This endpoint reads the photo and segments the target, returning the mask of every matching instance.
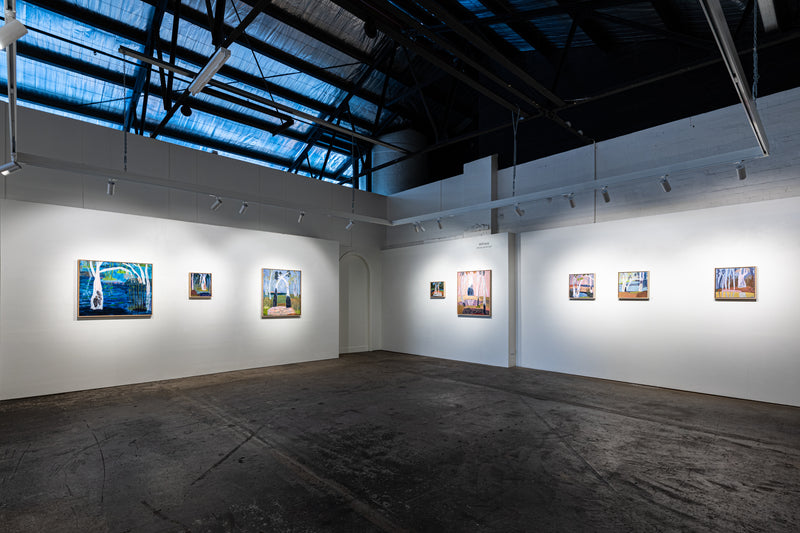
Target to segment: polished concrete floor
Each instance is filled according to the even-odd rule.
[[[386,352],[371,352],[333,360],[0,403],[0,531],[32,531],[217,531],[304,532],[327,531],[533,531],[668,531],[797,532],[800,528],[800,409],[519,369],[502,369]]]

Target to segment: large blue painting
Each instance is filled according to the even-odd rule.
[[[78,260],[78,318],[123,317],[148,317],[152,315],[152,280],[153,269],[152,264],[143,263],[85,260]]]

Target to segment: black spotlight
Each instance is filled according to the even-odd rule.
[[[366,36],[372,39],[377,38],[377,27],[372,19],[367,19],[364,23],[363,30]]]
[[[186,104],[185,104],[181,106],[180,110],[182,115],[188,117],[192,115],[192,109]]]

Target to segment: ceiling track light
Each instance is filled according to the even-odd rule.
[[[443,225],[441,219],[442,218],[437,218],[437,222],[436,220],[439,229],[441,230],[443,229]]]
[[[414,222],[413,225],[414,230],[417,234],[420,230],[419,224],[418,222]]]
[[[745,166],[743,162],[741,162],[736,165],[736,169],[737,175],[739,180],[745,180],[747,177],[747,171]]]
[[[377,28],[375,23],[372,18],[367,18],[364,22],[363,29],[364,33],[368,38],[373,39],[377,37]]]
[[[518,203],[514,206],[514,210],[517,215],[517,216],[521,217],[525,214],[525,210],[521,209]]]
[[[210,207],[211,211],[216,211],[220,208],[222,204],[222,200],[221,198],[217,196],[214,201]]]
[[[568,201],[571,208],[575,208],[576,206],[576,204],[574,198],[574,193],[570,193],[566,195],[565,195]]]
[[[244,201],[243,201],[239,209],[239,215],[243,215],[245,213],[249,206],[248,202]]]
[[[298,224],[301,223],[306,213],[304,212],[306,211],[300,211],[299,214],[297,221]]]
[[[601,192],[603,199],[605,203],[609,203],[610,201],[610,197],[607,186],[603,186],[605,187],[602,187]]]
[[[8,175],[21,169],[22,168],[19,163],[13,160],[12,161],[1,166],[0,167],[0,173],[4,176],[8,176]]]
[[[668,180],[667,176],[663,176],[659,181],[660,184],[662,188],[665,193],[669,193],[672,189],[672,188]]]
[[[115,179],[109,179],[107,182],[107,191],[106,191],[108,196],[114,196],[115,193],[116,181]]]
[[[422,223],[420,222],[419,221],[418,225],[421,231],[423,232],[427,231],[426,230]]]
[[[353,219],[350,219],[345,227],[345,229],[349,231],[352,227],[353,227],[354,223]]]

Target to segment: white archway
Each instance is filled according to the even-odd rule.
[[[340,259],[339,269],[340,279],[339,335],[340,353],[348,353],[370,351],[370,271],[369,266],[365,259],[356,253],[346,253]]]

